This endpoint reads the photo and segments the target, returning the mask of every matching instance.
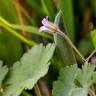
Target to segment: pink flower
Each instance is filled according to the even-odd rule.
[[[48,20],[48,16],[46,16],[42,21],[42,25],[44,26],[41,26],[39,30],[40,32],[44,31],[51,32],[56,32],[58,28],[57,26],[49,21]]]

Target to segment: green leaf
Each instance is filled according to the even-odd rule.
[[[42,5],[45,13],[49,16],[49,18],[53,19],[53,18],[55,15],[54,8],[52,0],[41,0]],[[50,6],[49,7],[49,5],[50,5]]]
[[[53,96],[71,96],[72,92],[72,90],[74,87],[74,81],[76,78],[78,72],[78,68],[77,65],[71,65],[70,67],[68,66],[62,69],[61,69],[59,78],[58,79],[58,80],[53,83]]]
[[[74,22],[74,16],[73,11],[72,0],[59,0],[60,6],[61,12],[62,10],[62,15],[65,27],[65,29],[68,35],[73,42],[75,41],[75,35]]]
[[[77,80],[79,81],[80,85],[81,88],[79,88],[78,92],[80,92],[79,95],[79,96],[84,96],[88,96],[88,92],[91,84],[92,84],[92,79],[93,73],[95,69],[95,64],[84,64],[84,66],[82,66],[82,70],[79,70]],[[76,92],[77,88],[78,89],[77,87],[74,91]],[[72,95],[74,96],[78,96],[78,95]],[[79,91],[81,90],[81,92]]]
[[[26,53],[23,56],[20,60],[21,61],[17,61],[16,64],[15,62],[9,73],[9,77],[5,83],[6,86],[5,91],[3,95],[4,96],[17,96],[21,93],[23,89],[32,89],[34,85],[34,83],[35,85],[37,81],[47,73],[50,63],[49,61],[51,58],[53,54],[55,48],[55,44],[49,44],[45,47],[41,44],[39,45],[37,45],[30,50]]]
[[[54,34],[54,40],[56,44],[56,52],[55,59],[56,57],[59,63],[59,65],[62,64],[61,66],[69,65],[72,64],[76,64],[75,56],[74,55],[73,50],[69,44],[68,45],[67,41],[64,41],[66,40],[62,37],[56,34]],[[59,11],[59,12],[55,18],[54,24],[58,26],[58,28],[61,24],[61,18],[62,20],[61,15],[61,11]]]
[[[63,69],[60,71],[60,75],[58,79],[58,80],[53,83],[53,96],[88,96],[88,92],[90,87],[90,84],[92,84],[92,79],[93,73],[95,69],[95,64],[84,64],[82,68],[83,69],[79,69],[76,65],[72,65],[68,67],[68,66]],[[75,82],[78,81],[78,83]]]
[[[8,68],[6,66],[2,66],[3,64],[2,60],[1,62],[0,60],[0,87],[1,89],[2,82],[4,79],[8,71]]]
[[[96,84],[96,70],[93,74],[92,79],[93,83]]]
[[[94,30],[91,32],[91,36],[92,42],[95,48],[96,48],[96,30]]]
[[[60,6],[60,8],[62,12],[64,22],[65,28],[66,31],[68,35],[73,42],[75,41],[75,37],[74,24],[74,16],[73,11],[72,0],[59,0]]]
[[[82,70],[79,70],[78,77],[78,81],[79,81],[81,86],[84,88],[88,88],[91,82],[90,81],[92,76],[95,69],[95,64],[84,64],[84,67],[83,65]]]
[[[76,89],[72,90],[72,95],[70,96],[89,96],[87,95],[86,94],[86,93],[84,89],[82,88],[74,88]],[[87,94],[88,94],[88,93],[87,92]]]

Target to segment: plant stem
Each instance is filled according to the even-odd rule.
[[[38,85],[37,83],[34,87],[34,88],[36,95],[37,96],[41,96],[41,93]]]
[[[49,90],[47,85],[46,84],[43,80],[39,80],[39,82],[40,88],[42,92],[44,95],[45,96],[52,96]]]
[[[24,42],[30,46],[37,44],[36,43],[30,40],[28,40],[17,32],[9,27],[10,25],[8,22],[3,19],[2,21],[2,18],[0,18],[0,22],[1,20],[0,25],[1,26],[14,35]],[[3,23],[3,21],[4,21],[4,22]]]
[[[87,64],[89,60],[96,52],[96,48],[89,56],[86,60],[85,64],[86,62]]]
[[[57,34],[63,37],[64,37],[64,38],[74,50],[81,58],[85,63],[85,59],[82,55],[74,45],[72,42],[65,33],[60,30],[56,32]]]
[[[0,18],[0,24],[1,24],[0,27],[2,24],[1,23],[4,23],[6,26],[11,27],[11,24],[1,17]]]
[[[39,36],[41,36],[45,38],[47,38],[51,40],[53,40],[53,38],[48,34],[45,35],[45,34],[38,32],[38,28],[37,27],[29,26],[21,25],[11,24],[10,28],[19,30],[23,30],[30,33],[35,34]]]
[[[92,96],[96,96],[94,92],[90,89],[89,90],[89,95]]]

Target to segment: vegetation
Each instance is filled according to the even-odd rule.
[[[0,96],[96,96],[96,28],[95,30],[96,24],[96,0],[0,0]]]

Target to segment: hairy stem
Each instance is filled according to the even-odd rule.
[[[87,64],[89,60],[96,52],[96,48],[89,56],[86,60],[85,64],[86,62]]]
[[[82,55],[74,45],[72,42],[65,33],[59,30],[56,32],[56,33],[61,36],[64,37],[64,38],[74,50],[81,58],[85,63],[85,59]]]
[[[34,87],[35,92],[36,96],[41,96],[41,93],[38,85],[37,83]]]
[[[94,92],[90,89],[89,90],[89,95],[92,96],[96,96]]]

